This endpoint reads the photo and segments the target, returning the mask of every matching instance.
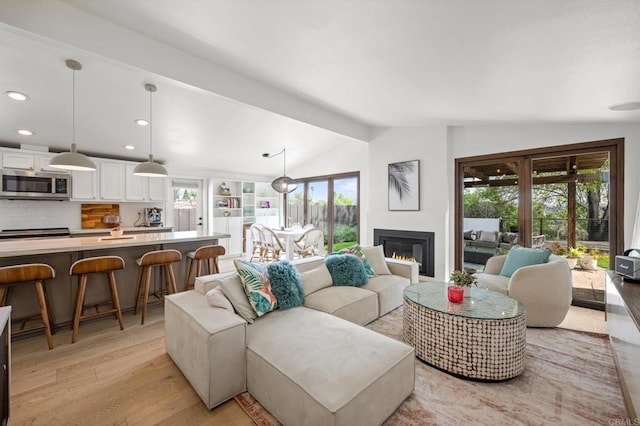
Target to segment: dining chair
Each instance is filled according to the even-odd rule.
[[[271,261],[276,261],[280,259],[280,256],[284,254],[286,250],[284,245],[280,239],[271,228],[267,227],[263,227],[262,232],[263,238],[264,236],[263,242],[264,254],[263,259],[268,262]]]
[[[302,227],[303,230],[312,229],[310,228],[315,228],[315,225],[313,224],[306,224]]]
[[[312,256],[318,255],[319,251],[319,244],[324,244],[324,235],[322,229],[313,227],[314,228],[308,228],[298,239],[294,241],[294,250],[297,255],[302,258]]]
[[[250,226],[249,231],[251,237],[252,245],[252,251],[250,261],[258,260],[256,261],[261,262],[264,260],[265,253],[263,230],[264,226],[256,223],[255,223]]]

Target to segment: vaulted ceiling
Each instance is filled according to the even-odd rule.
[[[640,111],[610,111],[609,105],[640,100],[640,2],[636,0],[483,0],[355,0],[341,1],[117,0],[3,0],[0,11],[0,91],[19,90],[29,93],[30,101],[20,105],[4,97],[0,101],[0,143],[24,143],[66,149],[71,139],[71,72],[63,63],[68,56],[80,61],[85,68],[76,74],[77,137],[79,149],[93,154],[144,159],[148,151],[149,131],[132,123],[135,118],[148,118],[149,98],[142,85],[148,81],[159,86],[154,98],[154,153],[157,158],[181,168],[278,175],[277,164],[264,160],[260,154],[287,148],[287,160],[296,165],[348,143],[366,143],[370,127],[539,123],[584,123],[625,122],[640,123]],[[17,136],[19,127],[36,131],[35,137]],[[136,145],[134,153],[123,151],[124,144]]]

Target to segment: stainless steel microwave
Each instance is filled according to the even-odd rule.
[[[71,176],[66,174],[46,173],[38,173],[30,171],[2,169],[1,173],[2,181],[1,185],[0,198],[9,199],[29,199],[52,200],[69,200],[71,193]]]

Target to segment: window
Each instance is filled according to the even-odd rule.
[[[323,230],[325,237],[325,248],[329,253],[359,242],[359,172],[334,175],[297,179],[298,188],[287,195],[287,225],[298,223],[302,225],[311,224]]]

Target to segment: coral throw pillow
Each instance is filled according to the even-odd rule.
[[[265,265],[252,263],[238,260],[235,260],[234,263],[243,285],[244,290],[251,306],[259,317],[275,309],[277,305],[277,300],[271,290],[268,272]]]

